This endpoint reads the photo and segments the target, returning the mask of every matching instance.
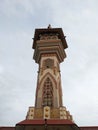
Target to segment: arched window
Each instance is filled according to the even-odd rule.
[[[43,94],[43,106],[52,106],[53,104],[53,86],[51,81],[50,78],[47,78],[45,82],[44,81]]]

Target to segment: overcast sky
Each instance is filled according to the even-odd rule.
[[[36,0],[0,0],[0,126],[15,126],[15,124],[25,119],[29,106],[34,106],[35,98],[35,92],[37,80],[37,76],[38,66],[32,58],[33,56],[32,43],[32,39],[34,35],[35,28],[47,28],[48,24],[51,24],[53,28],[62,28],[68,44],[68,48],[66,49],[67,57],[61,65],[61,69],[63,96],[63,103],[73,116],[75,123],[79,126],[91,126],[98,125],[98,0]]]

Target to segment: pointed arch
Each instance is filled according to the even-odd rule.
[[[54,106],[55,97],[53,96],[56,94],[53,94],[57,91],[55,91],[57,88],[57,83],[54,77],[48,72],[49,73],[46,73],[38,84],[38,89],[37,90],[40,100],[41,101],[37,104],[40,104],[42,108],[43,104],[45,107],[46,103],[48,106]],[[44,86],[48,83],[45,82],[49,82],[49,87],[50,85],[49,89],[49,93],[52,93],[50,94],[49,95],[47,98],[47,89],[49,88]],[[50,99],[50,104],[49,102]],[[45,97],[46,95],[46,99]],[[50,97],[52,98],[49,98]]]
[[[54,85],[56,88],[57,90],[57,83],[54,77],[53,77],[49,72],[45,74],[39,83],[40,84],[38,85],[40,90],[41,85],[46,79],[48,76],[50,79],[55,85]]]

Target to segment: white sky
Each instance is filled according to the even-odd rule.
[[[34,106],[35,98],[35,93],[37,78],[37,74],[38,66],[32,58],[33,57],[32,42],[32,37],[34,36],[34,32],[35,28],[46,27],[50,24],[54,27],[61,27],[63,30],[69,47],[66,51],[67,57],[61,65],[62,86],[63,92],[63,102],[64,104],[73,116],[75,123],[79,126],[91,126],[98,125],[98,0],[45,0],[0,0],[0,126],[15,126],[15,124],[25,119],[29,106]]]

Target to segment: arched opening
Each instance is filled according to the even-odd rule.
[[[43,92],[43,106],[53,106],[53,85],[49,77],[47,77],[44,83]]]

